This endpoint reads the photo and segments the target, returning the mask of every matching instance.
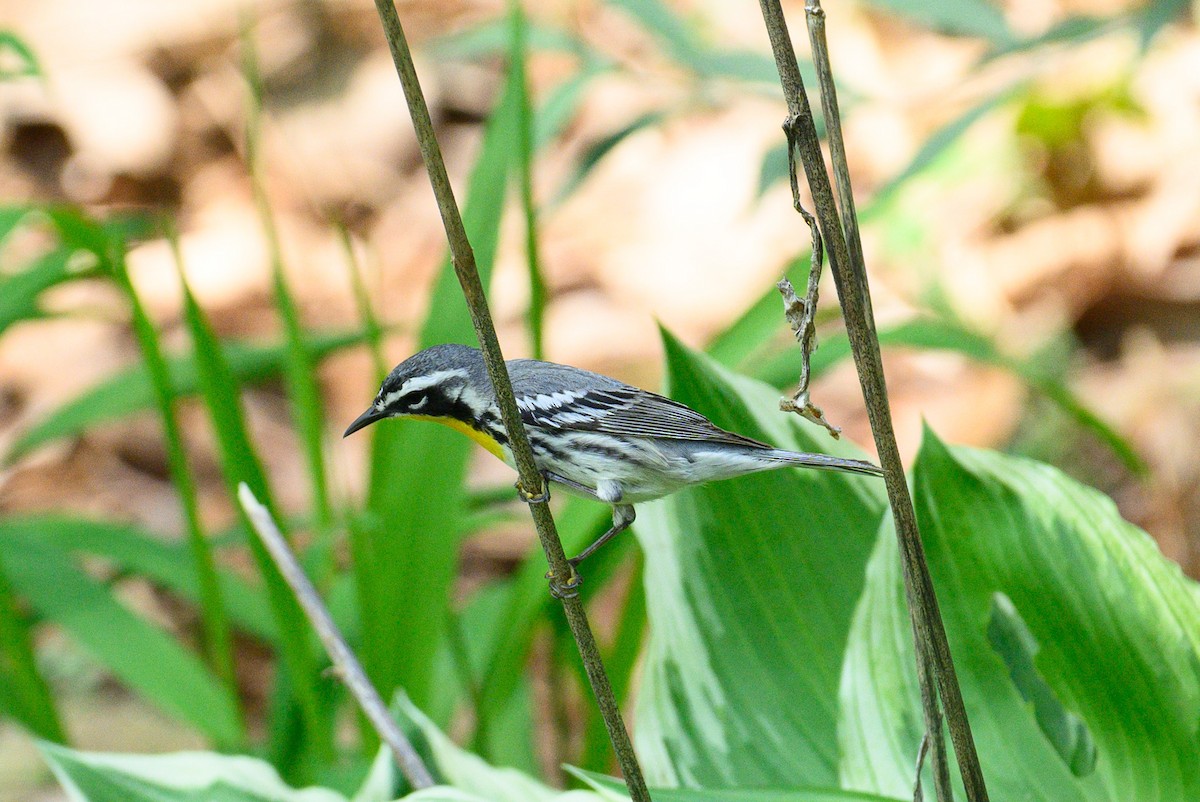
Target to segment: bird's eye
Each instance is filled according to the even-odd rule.
[[[408,406],[409,412],[414,412],[424,406],[430,401],[430,396],[424,393],[420,390],[415,390],[410,393],[404,394],[404,406]]]

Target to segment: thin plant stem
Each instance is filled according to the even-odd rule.
[[[414,789],[428,788],[435,784],[428,769],[410,741],[404,736],[366,675],[361,665],[349,647],[316,589],[305,574],[266,506],[260,503],[246,484],[240,483],[238,489],[238,499],[244,513],[318,635],[332,662],[337,675],[347,687],[384,742],[389,746],[401,771]]]
[[[942,725],[937,713],[938,690],[944,702],[966,792],[969,802],[982,802],[988,799],[938,607],[894,433],[861,247],[855,244],[853,254],[845,236],[795,54],[779,0],[759,0],[789,112],[785,126],[804,167],[828,253],[879,457],[886,474],[885,480],[901,552],[905,591],[913,626],[923,713],[927,732],[936,739]],[[843,148],[839,170],[843,201],[850,192]],[[940,802],[949,802],[949,785],[939,782],[936,788]],[[832,108],[837,104],[830,80],[826,90]],[[843,203],[847,215],[854,217],[853,203]],[[820,15],[818,0],[808,0],[815,13]],[[848,225],[857,240],[857,222]]]
[[[454,195],[403,29],[392,0],[374,0],[409,109],[420,148],[445,229],[453,263],[492,382],[519,475],[519,489],[528,506],[549,565],[552,586],[567,587],[577,577],[568,562],[548,505],[549,496],[543,476],[538,470],[516,402],[475,260]],[[580,597],[573,591],[558,594],[588,675],[594,696],[603,716],[633,802],[647,802],[650,798]]]

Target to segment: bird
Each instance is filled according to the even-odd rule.
[[[550,485],[612,506],[612,527],[568,562],[572,570],[635,521],[635,504],[661,498],[688,486],[791,466],[878,476],[884,471],[867,461],[785,450],[720,428],[702,414],[674,400],[577,367],[532,359],[511,359],[505,363],[537,467]],[[397,365],[383,381],[371,405],[346,428],[343,438],[385,418],[405,418],[438,422],[464,433],[511,467],[516,465],[482,352],[462,344],[440,344],[422,350]]]

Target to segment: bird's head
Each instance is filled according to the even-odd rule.
[[[482,391],[491,391],[481,354],[477,349],[458,344],[443,344],[420,351],[396,366],[384,380],[370,407],[353,421],[344,432],[345,437],[381,419],[402,416],[419,416],[433,418],[451,418],[468,422],[481,411],[475,408],[486,402]]]

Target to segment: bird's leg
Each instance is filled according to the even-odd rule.
[[[612,527],[587,547],[577,556],[567,561],[574,569],[584,560],[591,555],[603,545],[629,527],[635,521],[635,511],[633,506],[628,504],[618,504],[613,506],[613,523]]]
[[[582,583],[582,579],[575,570],[575,564],[568,560],[571,576],[564,582],[559,582],[552,569],[546,572],[545,577],[548,581],[551,595],[555,598],[560,600],[578,597],[578,590]],[[552,481],[572,488],[594,498],[596,494],[588,488],[551,472],[543,471],[542,473],[545,484],[544,492],[539,496],[530,496],[518,480],[516,487],[523,500],[529,503],[536,503],[548,501],[550,492],[549,485]]]

